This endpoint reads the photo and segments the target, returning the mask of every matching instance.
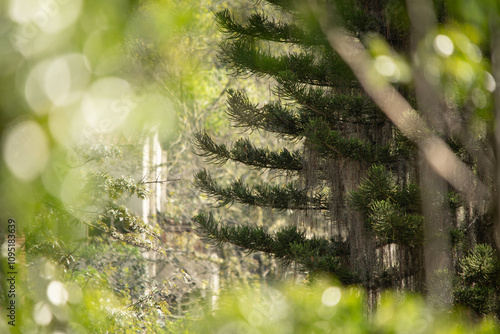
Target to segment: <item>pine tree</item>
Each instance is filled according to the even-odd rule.
[[[220,165],[233,161],[258,169],[269,169],[295,179],[288,184],[246,184],[240,178],[224,187],[211,177],[207,169],[195,174],[194,184],[221,206],[237,203],[307,213],[298,216],[300,221],[273,232],[249,222],[228,223],[218,220],[211,214],[200,214],[193,219],[200,233],[215,244],[232,243],[250,252],[261,251],[289,263],[295,263],[312,277],[317,273],[332,273],[344,284],[362,284],[374,297],[384,288],[402,288],[422,292],[426,291],[424,258],[425,236],[425,218],[422,199],[429,195],[421,187],[417,146],[399,131],[364,90],[351,69],[333,49],[317,21],[311,20],[310,13],[296,9],[292,1],[267,1],[278,14],[272,17],[262,12],[255,13],[243,21],[227,10],[215,14],[217,23],[227,37],[220,47],[220,58],[235,75],[245,76],[252,75],[268,78],[273,84],[274,100],[263,104],[253,101],[242,91],[229,90],[227,96],[227,114],[234,127],[249,131],[264,131],[273,133],[281,140],[304,143],[301,151],[277,150],[258,147],[247,138],[242,138],[231,145],[219,143],[204,132],[197,133],[194,140],[198,153],[211,163]],[[436,204],[446,207],[447,212],[441,238],[451,241],[451,259],[455,277],[454,301],[466,304],[479,313],[498,312],[498,290],[492,282],[496,280],[498,268],[492,248],[475,244],[495,244],[488,234],[491,218],[479,214],[449,185],[445,185],[446,195]],[[410,20],[399,1],[334,1],[336,10],[352,37],[368,44],[374,34],[382,35],[395,51],[410,54]],[[472,166],[476,163],[466,144],[451,133],[444,131],[439,134],[462,160]],[[393,85],[417,110],[417,94],[401,80]],[[439,21],[447,21],[446,3],[440,3]],[[484,150],[484,141],[476,141],[478,151]],[[477,265],[478,261],[488,262],[488,268]],[[484,281],[486,285],[478,290],[473,287]],[[462,100],[457,107],[465,109],[466,101]],[[477,302],[465,302],[472,294]],[[316,216],[314,224],[305,217]]]

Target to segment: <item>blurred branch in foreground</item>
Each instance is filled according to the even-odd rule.
[[[351,68],[366,92],[376,103],[392,122],[409,138],[417,144],[423,155],[432,168],[442,177],[463,194],[472,202],[480,213],[485,213],[490,205],[491,199],[486,185],[480,180],[475,175],[463,162],[459,160],[450,148],[442,139],[435,135],[427,125],[425,120],[418,114],[398,91],[389,83],[387,79],[374,70],[374,61],[360,41],[347,33],[344,29],[322,15],[318,15],[321,26],[333,48]],[[311,0],[312,9],[322,8]]]

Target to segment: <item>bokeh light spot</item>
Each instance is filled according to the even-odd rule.
[[[382,75],[387,78],[391,81],[395,82],[399,80],[400,78],[400,72],[398,67],[395,63],[392,58],[391,58],[387,56],[383,55],[376,57],[374,65],[376,70]]]
[[[110,132],[123,122],[133,107],[129,102],[133,94],[130,84],[124,79],[113,77],[106,77],[94,82],[88,92],[84,97],[82,103],[82,112],[89,126],[90,126],[98,131],[106,133]],[[130,107],[122,107],[125,105],[130,105]]]
[[[36,323],[42,326],[46,326],[47,325],[51,322],[52,318],[52,312],[49,306],[44,302],[41,301],[36,304],[35,305],[33,311],[33,318]]]
[[[494,92],[494,91],[496,88],[496,83],[494,78],[490,73],[485,71],[486,82],[485,83],[485,88],[490,92]]]
[[[481,90],[477,88],[474,88],[472,92],[471,98],[476,107],[481,108],[485,108],[487,105],[487,97],[485,93]]]
[[[264,319],[263,315],[259,312],[255,310],[254,310],[249,314],[248,319],[248,321],[253,328],[258,327],[262,325],[264,321]]]
[[[470,59],[475,62],[478,63],[480,63],[482,58],[482,53],[480,49],[477,45],[470,43],[469,44],[467,48],[467,53]]]
[[[81,0],[74,0],[70,1],[64,0],[54,0],[45,2],[40,6],[41,10],[47,13],[50,18],[48,24],[40,28],[47,33],[54,34],[59,32],[69,27],[74,24],[80,15],[83,1]]]
[[[322,296],[322,303],[326,306],[331,307],[336,305],[340,302],[341,296],[341,291],[339,287],[328,287],[324,292]]]
[[[65,305],[68,300],[68,292],[65,286],[62,282],[57,281],[53,281],[48,285],[47,290],[47,296],[50,302],[56,306],[60,306]]]
[[[49,144],[45,133],[39,124],[31,120],[27,120],[19,123],[12,128],[6,135],[4,142],[4,152],[3,157],[10,171],[18,178],[24,181],[30,182],[40,175],[47,163],[49,155]]]
[[[441,61],[436,57],[430,57],[426,63],[424,69],[424,75],[427,81],[432,84],[437,84],[440,82],[441,76],[443,72],[443,65]]]
[[[10,0],[9,5],[9,15],[11,19],[15,22],[20,23],[20,24],[29,22],[36,14],[39,9],[39,0]]]
[[[70,87],[71,81],[70,70],[67,63],[63,59],[59,58],[52,63],[48,68],[45,74],[44,87],[46,93],[49,98],[56,104],[60,104],[60,102],[68,93]]]
[[[434,42],[433,44],[436,51],[436,52],[442,56],[446,57],[450,56],[453,52],[454,50],[454,46],[453,42],[448,36],[440,34],[435,37]]]
[[[70,54],[58,58],[53,61],[47,69],[44,76],[44,88],[47,95],[54,104],[60,106],[67,105],[76,101],[80,98],[89,82],[90,78],[90,72],[88,68],[88,63],[85,57],[80,54]]]
[[[41,275],[42,277],[47,279],[51,279],[56,275],[57,269],[55,265],[55,264],[50,261],[46,261],[43,266],[43,270],[41,271]]]
[[[74,116],[78,116],[74,113],[73,105],[63,107],[50,110],[48,121],[48,125],[53,138],[54,138],[62,145],[70,149],[72,141],[75,137],[82,129],[78,127],[78,123],[82,121],[80,116],[80,120]]]
[[[9,17],[15,22],[21,24],[31,23],[39,29],[45,33],[55,34],[74,24],[80,14],[82,7],[82,0],[74,0],[70,1],[64,0],[11,0],[9,3]]]
[[[46,114],[52,105],[61,106],[65,106],[76,102],[80,99],[90,80],[90,72],[86,57],[80,54],[69,54],[57,58],[51,61],[46,61],[39,64],[31,70],[26,80],[25,87],[25,96],[28,103],[32,109],[38,114]]]
[[[52,104],[50,100],[45,93],[45,89],[43,79],[48,68],[50,63],[46,61],[38,64],[31,70],[26,80],[24,90],[26,100],[30,106],[33,111],[38,114],[46,114]]]

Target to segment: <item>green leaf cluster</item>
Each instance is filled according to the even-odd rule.
[[[500,268],[499,263],[494,251],[490,245],[486,244],[477,244],[470,252],[459,261],[459,275],[455,280],[454,295],[455,301],[459,304],[469,307],[480,315],[492,314],[497,314],[500,309],[500,290],[499,292]]]
[[[420,206],[420,195],[417,186],[412,184],[404,187],[396,186],[394,179],[390,172],[383,165],[373,165],[369,170],[367,176],[356,190],[350,194],[350,199],[351,205],[365,217],[366,224],[370,227],[382,243],[396,243],[409,246],[418,246],[422,244],[423,240],[423,216],[419,214]]]

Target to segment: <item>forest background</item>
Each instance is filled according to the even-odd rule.
[[[473,306],[467,317],[448,312],[444,319],[434,315],[436,303],[425,304],[419,297],[387,294],[368,304],[363,287],[343,286],[331,278],[314,284],[298,260],[286,267],[259,253],[246,254],[241,248],[229,246],[214,248],[202,242],[191,226],[191,218],[209,210],[231,227],[249,221],[271,232],[304,218],[290,210],[277,211],[259,206],[212,207],[210,199],[193,185],[193,175],[206,164],[193,143],[203,129],[220,142],[235,142],[240,136],[224,114],[228,88],[243,90],[250,99],[263,106],[273,100],[276,83],[264,77],[236,76],[226,68],[223,57],[217,57],[218,45],[226,38],[215,24],[214,13],[228,8],[241,23],[260,11],[278,20],[291,18],[284,10],[292,2],[268,2],[182,1],[113,1],[102,4],[80,1],[10,1],[0,4],[1,132],[2,137],[1,190],[2,262],[2,308],[6,315],[0,322],[0,330],[14,332],[174,332],[237,331],[328,332],[342,328],[360,331],[432,331],[452,327],[458,331],[495,331],[498,326],[494,317],[498,303],[498,264],[494,261],[496,239],[487,248],[465,251],[456,265],[462,268],[486,265],[488,270],[474,271],[474,278],[488,283],[487,304],[495,309],[482,312]],[[496,62],[489,55],[496,55],[499,8],[493,0],[468,4],[460,2],[454,9],[465,21],[419,31],[423,40],[428,33],[434,58],[430,57],[425,78],[414,77],[411,59],[400,57],[384,40],[384,35],[371,37],[366,54],[373,60],[355,64],[339,51],[353,46],[318,13],[319,3],[293,10],[311,16],[330,44],[342,57],[368,94],[395,125],[418,145],[423,159],[454,191],[449,202],[467,201],[475,210],[485,203],[495,208],[496,170],[495,88]],[[429,136],[411,132],[426,131],[400,123],[361,74],[364,65],[371,64],[380,89],[428,80],[438,92],[444,91],[452,102],[467,106],[468,120],[464,142],[492,140],[493,151],[480,152],[465,168],[446,154],[462,157],[478,153],[467,146],[438,140],[448,134],[436,131]],[[291,181],[291,175],[243,169],[237,164],[211,170],[211,177],[229,180],[239,178],[250,184]],[[155,167],[144,173],[144,143],[156,135],[165,156],[165,173],[151,179]],[[129,208],[149,197],[159,184],[167,199],[148,220],[147,224]],[[301,140],[287,142],[262,130],[248,134],[255,145],[292,151],[303,148]],[[398,1],[380,1],[390,16],[418,15],[432,6],[413,9]],[[441,272],[443,285],[429,289],[451,291],[449,273]],[[161,266],[171,269],[169,275],[159,278],[151,274]],[[493,172],[482,174],[481,157],[491,162]],[[293,47],[278,46],[273,52],[293,52]],[[478,295],[465,289],[464,301]],[[454,45],[466,45],[454,54]],[[276,283],[288,279],[290,286]],[[427,181],[433,187],[442,183]],[[420,124],[416,116],[411,125]],[[454,236],[462,237],[458,228]],[[444,302],[446,312],[451,303]],[[458,167],[450,174],[449,167]]]

